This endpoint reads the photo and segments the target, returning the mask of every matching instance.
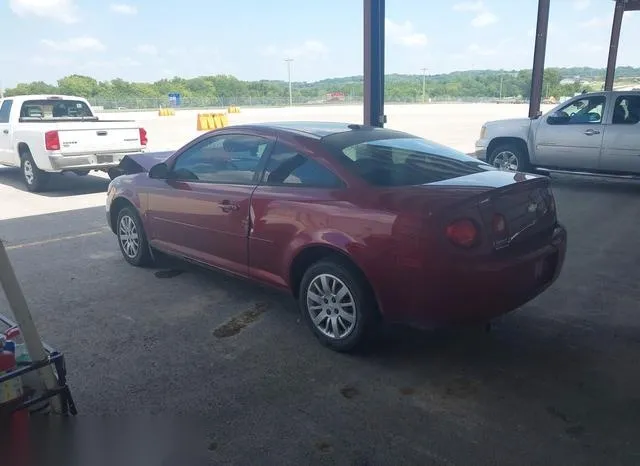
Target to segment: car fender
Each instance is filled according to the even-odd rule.
[[[295,259],[309,249],[316,247],[321,247],[333,250],[339,255],[343,256],[352,262],[360,271],[363,275],[366,281],[370,284],[376,300],[380,307],[380,311],[383,312],[379,297],[375,288],[368,274],[365,260],[361,253],[364,251],[365,246],[362,242],[355,238],[351,237],[343,232],[330,229],[315,231],[311,235],[307,232],[302,232],[291,240],[283,256],[283,268],[287,285],[292,288],[292,278],[290,274]]]

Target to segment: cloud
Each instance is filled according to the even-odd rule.
[[[10,0],[9,5],[11,10],[17,15],[21,17],[30,16],[35,16],[45,18],[50,18],[54,20],[69,24],[76,23],[80,20],[77,11],[77,7],[74,0]]]
[[[611,26],[611,19],[604,18],[598,17],[594,17],[590,19],[579,23],[579,26],[585,28],[600,28],[606,26]]]
[[[111,4],[110,6],[110,10],[115,13],[126,15],[135,15],[139,12],[136,6],[127,4]]]
[[[481,56],[489,56],[497,54],[497,50],[485,47],[482,47],[475,43],[472,43],[467,49],[467,51],[471,54]]]
[[[149,44],[142,44],[138,46],[137,46],[136,50],[138,53],[150,55],[156,55],[158,54],[158,50],[156,46]]]
[[[415,32],[413,24],[409,21],[405,21],[404,23],[397,23],[387,18],[385,21],[385,27],[387,36],[392,43],[408,47],[422,47],[428,44],[428,37],[424,34]]]
[[[101,68],[115,68],[136,67],[141,66],[140,62],[129,57],[119,58],[121,59],[107,60],[91,60],[83,64],[82,68],[88,69]]]
[[[483,1],[479,0],[474,2],[470,1],[458,3],[453,5],[453,10],[460,11],[464,12],[469,11],[475,12],[484,10],[485,8]]]
[[[573,8],[578,11],[582,11],[587,9],[590,5],[590,0],[573,0]]]
[[[494,23],[498,22],[498,17],[494,14],[488,11],[485,11],[480,13],[472,20],[471,24],[475,27],[485,27]]]
[[[56,41],[49,39],[40,40],[42,44],[52,49],[59,51],[69,52],[92,51],[101,51],[107,48],[96,38],[84,36],[86,37],[78,37],[65,40]]]
[[[280,56],[283,58],[309,58],[314,59],[323,57],[328,53],[328,49],[326,45],[320,41],[314,40],[306,40],[301,45],[294,47],[283,48],[273,45],[269,45],[262,50],[262,55],[270,57],[275,56]]]
[[[31,63],[38,66],[53,67],[67,67],[73,64],[72,60],[66,57],[56,56],[35,56],[31,58]]]

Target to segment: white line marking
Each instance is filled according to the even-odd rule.
[[[63,241],[76,239],[85,237],[94,236],[103,233],[110,230],[108,228],[104,228],[97,231],[88,232],[75,235],[66,236],[39,241],[27,243],[11,245],[6,247],[7,251],[26,248],[28,247],[37,246],[58,242]]]

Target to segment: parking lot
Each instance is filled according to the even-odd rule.
[[[425,332],[400,328],[387,329],[377,346],[364,356],[339,355],[321,347],[301,321],[292,298],[223,275],[168,261],[150,270],[129,267],[121,257],[114,235],[105,227],[104,196],[108,180],[104,177],[67,175],[55,178],[52,192],[37,194],[23,192],[17,170],[0,169],[0,237],[5,241],[44,340],[66,353],[71,386],[83,421],[107,414],[129,416],[153,415],[184,420],[193,427],[194,455],[204,461],[238,464],[298,464],[382,465],[537,464],[640,464],[640,402],[640,287],[639,182],[560,176],[552,177],[559,214],[569,233],[569,248],[564,271],[556,284],[533,302],[495,322],[490,334],[476,328]],[[482,123],[487,118],[526,115],[526,108],[516,105],[390,106],[388,126],[425,136],[469,153]],[[175,118],[159,119],[148,113],[137,116],[149,131],[151,150],[174,149],[196,134],[194,112],[179,113]],[[358,107],[317,109],[258,109],[232,116],[232,123],[292,119],[323,119],[362,120]],[[4,298],[0,297],[0,313],[6,309]]]

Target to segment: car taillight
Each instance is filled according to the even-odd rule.
[[[147,133],[145,129],[143,128],[139,128],[139,131],[140,143],[142,146],[146,146],[148,142]]]
[[[59,135],[58,131],[50,131],[45,133],[45,149],[48,151],[55,151],[60,150],[60,144]]]
[[[475,246],[478,242],[479,238],[479,231],[475,223],[469,219],[460,219],[450,223],[446,229],[446,235],[452,243],[458,246],[468,248]]]

